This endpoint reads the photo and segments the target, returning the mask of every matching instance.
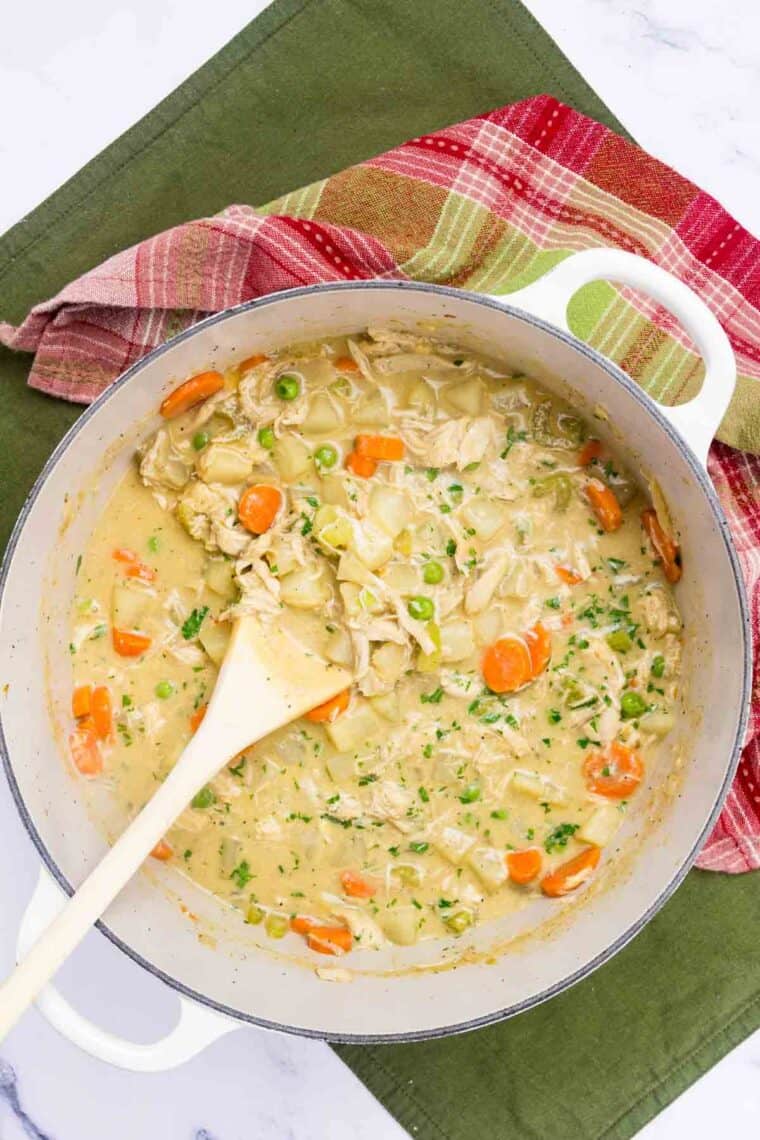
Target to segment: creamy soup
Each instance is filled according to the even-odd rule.
[[[71,623],[74,672],[72,759],[83,776],[107,781],[130,817],[154,794],[202,718],[237,614],[286,625],[302,640],[355,675],[351,689],[242,753],[203,789],[154,851],[277,938],[290,934],[322,954],[458,934],[518,907],[538,892],[556,899],[576,889],[616,853],[616,836],[630,800],[650,783],[652,750],[671,729],[679,681],[681,624],[671,585],[680,578],[680,556],[663,503],[654,510],[633,476],[578,414],[523,375],[436,336],[373,328],[358,337],[298,345],[185,381],[161,406],[162,419],[113,496],[81,561]]]

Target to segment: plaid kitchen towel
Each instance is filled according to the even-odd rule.
[[[646,256],[689,283],[717,314],[730,338],[740,367],[737,392],[710,455],[709,470],[727,514],[747,582],[756,645],[760,640],[760,343],[760,246],[713,198],[625,139],[549,96],[538,96],[418,138],[258,209],[235,205],[218,215],[182,224],[120,253],[64,288],[56,297],[35,307],[18,328],[0,323],[0,343],[36,354],[28,383],[46,392],[80,403],[90,402],[117,376],[148,351],[207,314],[277,290],[315,282],[383,277],[424,280],[486,292],[506,293],[525,285],[574,250],[610,245]],[[680,403],[698,391],[703,368],[686,337],[667,312],[630,292],[597,282],[577,294],[569,313],[573,331],[616,362],[662,403]],[[740,768],[720,820],[698,860],[703,869],[737,872],[760,868],[760,694],[755,700]]]

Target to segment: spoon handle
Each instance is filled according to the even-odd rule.
[[[153,797],[129,825],[97,866],[85,880],[11,975],[0,987],[0,1041],[5,1036],[89,930],[134,874],[186,805],[208,780],[207,747],[200,732],[188,745],[177,764]]]

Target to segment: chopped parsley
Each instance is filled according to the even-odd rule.
[[[181,628],[182,637],[186,640],[192,640],[197,638],[204,620],[209,612],[208,606],[194,608],[183,624]]]
[[[424,704],[440,704],[444,694],[441,687],[438,687],[430,693],[424,693],[420,695],[420,701]]]
[[[546,837],[544,841],[545,850],[550,854],[559,849],[564,849],[567,845],[568,841],[575,833],[579,828],[579,824],[562,823],[557,826]]]
[[[231,872],[230,877],[235,883],[238,888],[242,890],[250,880],[252,876],[249,863],[244,859]]]

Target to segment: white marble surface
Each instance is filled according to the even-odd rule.
[[[2,1046],[0,1068],[0,1140],[133,1140],[144,1135],[183,1140],[402,1140],[404,1133],[324,1045],[247,1030],[229,1036],[186,1067],[166,1075],[134,1076],[97,1063],[62,1040],[32,1011]],[[261,0],[218,0],[210,20],[208,6],[192,0],[71,0],[65,5],[31,0],[5,10],[0,48],[0,171],[11,171],[0,178],[0,230],[10,226],[178,84],[265,5]],[[752,0],[637,0],[527,0],[529,6],[611,108],[643,145],[715,194],[749,228],[760,233],[760,6]],[[640,1140],[712,1140],[717,1133],[741,1138],[760,1135],[760,1032],[732,1053],[640,1133]],[[87,1013],[139,1040],[149,1040],[171,1024],[174,998],[94,934],[63,972],[62,987]],[[0,976],[10,968],[15,928],[36,876],[36,858],[3,785],[0,790]]]

